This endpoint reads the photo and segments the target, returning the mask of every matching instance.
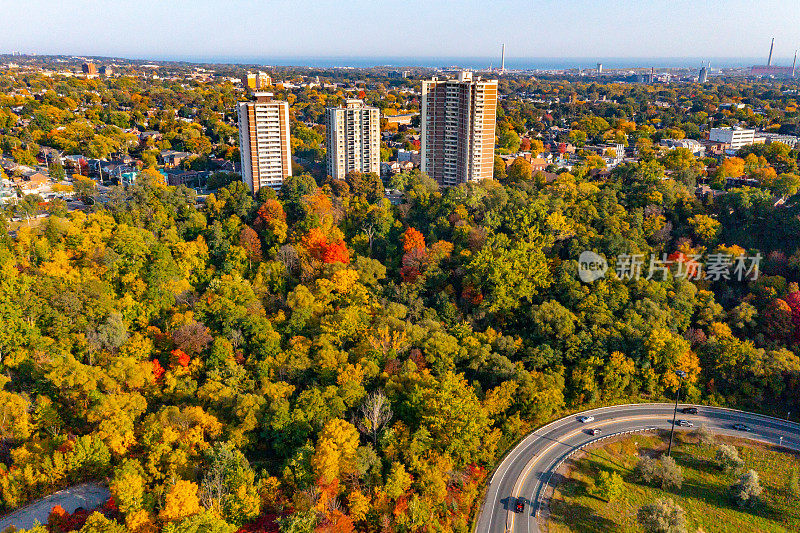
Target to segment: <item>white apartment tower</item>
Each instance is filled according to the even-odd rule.
[[[461,72],[456,79],[440,80],[436,78],[422,82],[421,133],[421,169],[443,186],[451,186],[493,177],[496,111],[497,103],[497,80],[473,79],[471,72]]]
[[[329,175],[336,179],[344,179],[347,173],[353,171],[378,174],[380,170],[380,118],[378,108],[364,105],[364,101],[357,99],[348,99],[343,107],[330,107],[326,109],[327,143],[327,166]]]
[[[241,172],[243,180],[254,195],[261,187],[270,187],[276,190],[282,186],[283,180],[292,174],[290,141],[289,107],[286,101],[273,100],[272,93],[262,92],[253,93],[255,101],[237,103],[241,162]]]

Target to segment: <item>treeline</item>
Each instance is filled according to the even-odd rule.
[[[290,178],[277,196],[264,190],[254,199],[238,181],[221,189],[198,210],[193,191],[160,185],[147,174],[131,189],[113,191],[110,202],[88,214],[77,211],[3,231],[0,240],[0,411],[0,496],[4,511],[77,480],[108,478],[119,516],[112,520],[89,519],[87,528],[116,528],[139,532],[215,530],[348,531],[468,531],[486,475],[500,455],[525,432],[566,410],[613,401],[672,398],[684,370],[684,398],[784,414],[800,393],[799,209],[790,201],[775,208],[762,190],[739,189],[706,204],[655,161],[621,166],[607,182],[564,173],[549,184],[538,175],[441,189],[423,174],[404,174],[394,181],[404,189],[404,203],[391,206],[376,175],[351,174],[346,181],[318,183],[309,175]],[[713,254],[765,257],[759,279],[687,279],[678,275],[685,257]],[[621,254],[668,255],[674,262],[665,275],[624,280],[614,275]],[[587,284],[578,279],[578,256],[587,249],[607,258],[606,277]]]

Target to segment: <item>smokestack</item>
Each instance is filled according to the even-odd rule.
[[[502,75],[505,71],[504,62],[505,50],[505,46],[503,42],[501,50],[501,69],[500,71]]]
[[[793,63],[791,74],[791,76],[793,79],[795,75],[795,71],[797,56],[797,50],[795,50],[794,58]]]
[[[774,36],[771,41],[771,43],[769,55],[768,59],[767,66],[771,66],[771,61],[773,53],[774,41]]]

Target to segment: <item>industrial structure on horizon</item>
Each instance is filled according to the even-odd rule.
[[[758,76],[790,77],[794,77],[795,73],[797,54],[796,50],[792,67],[776,66],[772,65],[772,60],[774,48],[774,36],[771,41],[767,64],[752,66],[750,71],[751,75]]]

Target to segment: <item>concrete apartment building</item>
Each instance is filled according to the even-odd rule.
[[[242,77],[242,83],[245,89],[256,91],[266,89],[272,85],[272,80],[270,76],[264,72],[260,71],[256,73],[247,72],[246,75]]]
[[[496,111],[497,103],[497,80],[482,80],[465,71],[459,73],[455,79],[431,79],[422,82],[421,131],[421,169],[443,186],[454,186],[459,184],[493,177]]]
[[[344,179],[347,173],[353,171],[378,174],[380,170],[380,114],[378,108],[364,105],[364,101],[357,99],[348,99],[343,107],[330,107],[326,109],[327,143],[327,164],[328,174],[336,179]]]
[[[271,92],[253,92],[254,101],[237,103],[237,111],[239,128],[242,178],[254,195],[261,187],[270,187],[277,190],[282,186],[284,179],[292,175],[290,140],[289,107],[287,102],[274,100]]]
[[[735,150],[747,145],[755,143],[755,131],[750,129],[732,128],[711,128],[709,135],[709,141],[728,143],[730,149]]]

